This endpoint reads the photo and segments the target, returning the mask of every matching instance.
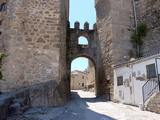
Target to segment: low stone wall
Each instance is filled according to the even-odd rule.
[[[30,105],[29,93],[29,91],[28,93],[25,89],[24,91],[13,93],[5,94],[0,96],[0,120],[5,120],[9,114],[13,114],[21,111],[22,113],[24,109],[30,107],[31,103]]]
[[[2,98],[0,100],[0,120],[5,120],[6,119],[9,112],[9,107],[10,101],[11,101],[9,97],[5,97],[4,99],[4,96],[2,100]],[[2,96],[0,96],[1,98]]]
[[[64,105],[67,100],[66,99],[63,92],[64,89],[60,87],[63,86],[60,82],[59,86],[55,81],[50,81],[46,83],[43,83],[25,88],[23,90],[23,88],[11,93],[1,95],[0,98],[0,120],[5,120],[9,114],[19,113],[20,112],[24,112],[27,108],[31,107],[52,106],[59,106]]]
[[[148,111],[155,112],[160,114],[160,93],[159,93],[152,98],[150,100],[147,105],[147,108],[146,108]]]

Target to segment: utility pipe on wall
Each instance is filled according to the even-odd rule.
[[[137,32],[137,18],[136,7],[135,0],[132,0],[133,4],[133,9],[134,15],[135,25],[135,29]]]

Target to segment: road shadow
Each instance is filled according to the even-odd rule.
[[[96,97],[87,97],[89,98],[85,97],[86,98],[80,97],[81,96],[77,93],[79,92],[73,91],[71,93],[71,100],[78,99],[78,98],[84,101],[91,102],[89,103],[102,102],[109,102],[107,100],[100,96],[98,97],[94,96]]]
[[[74,101],[77,106],[77,110],[73,111],[76,112],[81,111],[81,110],[86,112],[85,115],[86,115],[84,119],[83,117],[83,120],[116,120],[116,119],[106,115],[102,114],[101,114],[90,109],[87,103],[91,103],[102,102],[106,102],[105,100],[100,97],[96,98],[98,97],[88,98],[81,98],[79,94],[77,93],[79,92],[72,92],[71,95],[71,103],[73,104]],[[77,120],[76,118],[75,120]],[[80,118],[79,120],[81,120]]]
[[[98,102],[102,102],[104,101],[99,98],[81,98],[77,92],[72,92],[71,95],[71,100],[67,105],[59,107],[48,107],[32,108],[25,112],[24,114],[10,117],[6,120],[117,120],[109,116],[99,113],[95,111],[91,110],[87,103],[89,102],[92,103]]]

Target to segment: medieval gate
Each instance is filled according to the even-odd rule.
[[[91,60],[93,63],[95,67],[95,90],[96,96],[98,96],[102,94],[101,89],[103,89],[99,87],[101,82],[102,76],[103,78],[101,67],[100,58],[99,51],[97,38],[96,31],[96,25],[94,25],[94,27],[91,31],[89,28],[89,24],[86,22],[84,25],[84,29],[80,29],[80,25],[79,22],[75,22],[74,28],[72,28],[68,27],[68,32],[67,45],[67,49],[68,73],[68,79],[70,79],[71,69],[71,64],[72,60],[73,60],[78,57],[85,57]],[[78,44],[78,39],[79,37],[83,37],[87,38],[88,42],[88,45],[82,45]]]

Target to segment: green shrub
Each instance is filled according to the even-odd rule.
[[[131,37],[131,41],[133,44],[133,46],[136,50],[136,57],[141,57],[141,48],[143,44],[143,38],[147,35],[148,29],[147,25],[144,23],[140,23],[137,27],[136,32],[135,30]]]
[[[148,29],[147,24],[143,23],[139,24],[137,28],[137,32],[140,37],[145,37],[147,35]]]

